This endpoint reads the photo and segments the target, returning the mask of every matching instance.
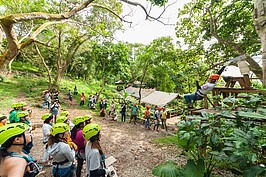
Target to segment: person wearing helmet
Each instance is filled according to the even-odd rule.
[[[75,125],[71,131],[71,138],[73,142],[77,145],[77,149],[75,150],[77,162],[76,176],[79,177],[81,176],[81,172],[84,160],[85,160],[85,147],[86,141],[82,134],[82,130],[85,125],[85,120],[83,116],[76,116],[78,117],[74,117],[73,121],[74,125]]]
[[[221,74],[224,70],[226,66],[224,66],[216,73],[218,74],[211,74],[208,79],[207,83],[201,86],[200,87],[198,80],[198,76],[196,79],[196,83],[197,89],[195,93],[192,93],[184,95],[184,98],[188,106],[188,108],[192,108],[192,101],[201,100],[203,99],[205,95],[206,95],[215,87],[216,83],[219,79]]]
[[[11,107],[12,109],[9,114],[9,122],[12,123],[19,122],[19,118],[17,118],[18,106],[18,104],[16,103],[12,103]]]
[[[56,121],[56,123],[64,123],[69,124],[69,119],[65,116],[59,116]]]
[[[67,111],[62,111],[60,114],[60,116],[66,116],[66,118],[69,114],[69,112]]]
[[[150,105],[146,106],[146,110],[144,112],[145,120],[146,118],[145,124],[145,128],[148,130],[150,130],[150,106],[148,106]]]
[[[85,149],[86,165],[86,171],[87,177],[103,177],[110,172],[106,169],[104,161],[105,157],[105,156],[99,142],[101,137],[100,134],[100,128],[99,124],[95,123],[90,123],[83,128],[82,132],[84,137],[87,141]]]
[[[31,137],[29,131],[28,132],[29,127],[27,124],[21,123],[11,123],[4,126],[0,127],[0,174],[1,177],[17,176],[32,177],[36,176],[39,172],[39,168],[37,164],[34,163],[34,159],[28,154],[23,150],[23,147],[31,141]]]
[[[43,139],[43,143],[45,146],[44,154],[43,157],[42,162],[44,166],[51,166],[51,164],[49,162],[49,156],[47,148],[48,148],[48,145],[47,145],[50,134],[50,131],[52,127],[53,123],[53,115],[52,117],[51,113],[46,113],[41,116],[43,117],[41,117],[44,122],[43,127],[42,125]]]
[[[0,127],[6,125],[7,121],[7,117],[1,114],[0,115]]]
[[[17,117],[19,118],[19,122],[27,124],[29,127],[30,132],[31,130],[35,130],[36,128],[36,126],[32,126],[30,122],[29,117],[28,118],[29,112],[27,111],[21,111],[17,113]],[[23,149],[29,154],[31,149],[33,148],[33,139],[31,142],[26,145]]]
[[[93,121],[92,116],[88,114],[88,115],[83,116],[83,117],[85,121],[85,125],[86,125],[92,122]]]
[[[53,176],[58,177],[72,177],[74,176],[75,166],[74,161],[75,157],[75,153],[74,149],[69,146],[66,139],[69,135],[69,127],[67,124],[63,123],[57,123],[52,126],[50,133],[50,136],[48,142],[48,154],[52,156],[53,158],[53,167],[52,172]]]

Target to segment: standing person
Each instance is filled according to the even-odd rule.
[[[162,124],[162,129],[164,129],[165,128],[167,132],[167,123],[166,125],[167,117],[167,112],[165,107],[162,108],[162,111],[161,116],[162,114],[161,118]]]
[[[72,95],[71,90],[69,90],[67,94],[69,101],[69,106],[72,105],[73,96]]]
[[[52,116],[54,117],[54,121],[56,124],[56,120],[58,113],[60,105],[58,101],[59,100],[55,100],[52,106],[51,105],[51,110]]]
[[[11,106],[12,109],[9,114],[9,121],[10,123],[14,123],[19,122],[19,118],[17,118],[18,107],[17,103],[13,103]]]
[[[75,152],[73,148],[68,144],[66,139],[69,135],[69,127],[67,124],[63,123],[57,123],[52,126],[50,136],[48,140],[48,154],[52,156],[53,158],[53,167],[52,172],[53,176],[58,177],[72,177],[74,176],[75,166],[74,162],[75,156]]]
[[[130,124],[132,119],[133,119],[135,125],[136,125],[136,121],[138,113],[138,106],[137,108],[136,103],[134,103],[131,109],[131,113]]]
[[[145,128],[148,130],[150,130],[150,106],[148,106],[150,105],[146,106],[146,109],[144,113],[145,119],[146,119],[145,124]]]
[[[104,161],[105,157],[105,156],[101,147],[100,142],[101,135],[100,134],[100,128],[99,124],[94,123],[90,123],[84,127],[82,131],[83,135],[87,141],[85,149],[86,165],[86,173],[87,177],[105,177],[105,175],[110,173],[111,172],[106,169]]]
[[[59,91],[57,90],[56,89],[53,95],[53,100],[56,101],[57,99],[58,103],[60,102],[59,99]]]
[[[73,93],[75,94],[73,95],[77,95],[78,93],[77,86],[75,86],[74,89]]]
[[[85,125],[90,124],[93,120],[91,115],[88,114],[84,116],[83,117],[85,121],[85,123],[84,121]]]
[[[80,97],[80,106],[83,106],[84,104],[85,99],[85,95],[82,91],[82,93]]]
[[[91,107],[92,101],[92,95],[90,94],[88,98],[88,105],[86,106]]]
[[[29,112],[27,111],[21,111],[17,113],[17,117],[20,119],[19,122],[27,124],[29,127],[29,131],[35,130],[36,128],[36,126],[32,126],[30,122],[30,120],[28,116],[29,116]],[[31,136],[31,141],[23,147],[23,151],[24,150],[29,154],[30,154],[30,150],[32,149],[34,145],[33,144],[33,139]]]
[[[44,96],[44,100],[42,108],[42,111],[45,107],[47,103],[48,106],[49,111],[50,109],[51,101],[51,97],[50,92],[48,89],[46,92],[45,90]]]
[[[100,110],[104,109],[104,107],[103,100],[101,98],[100,101],[99,106]]]
[[[7,117],[1,114],[0,115],[0,127],[6,125],[7,123]]]
[[[74,125],[75,125],[71,131],[71,138],[73,142],[77,145],[77,149],[75,151],[76,158],[77,160],[76,177],[81,177],[81,172],[84,160],[85,160],[85,147],[86,141],[83,136],[82,134],[82,130],[85,125],[85,120],[83,116],[76,116],[78,117],[74,117],[73,121]]]
[[[48,145],[48,140],[50,135],[50,131],[52,127],[53,123],[53,115],[52,117],[51,113],[46,113],[42,115],[42,119],[44,122],[43,126],[42,127],[43,139],[43,143],[45,146],[44,154],[43,157],[42,162],[44,166],[48,166],[48,167],[52,165],[49,162]]]
[[[120,113],[121,113],[121,116],[122,122],[126,122],[126,105],[125,101],[122,105]]]
[[[159,131],[158,129],[160,124],[161,114],[161,107],[157,107],[156,111],[155,109],[154,118],[154,124],[155,122],[154,126],[154,130]]]
[[[108,101],[106,98],[104,98],[103,103],[103,108],[106,110],[107,109]]]
[[[39,169],[33,158],[23,150],[23,147],[31,141],[31,136],[29,132],[27,131],[29,127],[28,125],[21,123],[12,123],[4,126],[0,127],[0,147],[1,145],[0,152],[0,176],[3,177],[20,177],[25,176],[25,177],[29,176],[32,177],[36,176],[39,172]]]
[[[108,113],[109,117],[113,111],[115,107],[115,105],[113,101],[112,102],[110,105],[109,110],[109,115]]]

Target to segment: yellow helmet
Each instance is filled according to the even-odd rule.
[[[90,140],[90,138],[98,134],[100,130],[100,128],[99,124],[95,123],[91,123],[89,124],[88,124],[84,127],[82,131],[83,135],[86,140]]]
[[[46,120],[46,119],[50,118],[51,114],[52,113],[46,113],[42,115],[42,120]]]
[[[85,121],[88,120],[92,119],[92,116],[88,114],[88,115],[83,116],[83,117]]]
[[[29,126],[27,124],[21,123],[11,123],[9,124],[4,125],[6,126],[1,126],[0,129],[0,145],[4,144],[7,140],[14,136],[22,134],[24,132],[29,129]]]
[[[51,135],[54,136],[57,134],[64,133],[67,131],[69,131],[69,126],[65,123],[57,123],[53,125],[50,132]]]
[[[22,111],[18,112],[16,116],[19,118],[24,117],[29,115],[29,112],[27,111]]]
[[[60,117],[56,118],[56,123],[64,123],[69,119],[65,116],[58,116]]]
[[[84,117],[82,116],[78,116],[73,118],[73,123],[74,125],[78,125],[80,123],[85,121]]]
[[[60,114],[60,116],[68,116],[69,114],[69,112],[67,111],[62,111]]]

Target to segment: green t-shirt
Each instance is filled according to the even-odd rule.
[[[9,118],[9,122],[12,123],[16,122],[14,123],[19,122],[20,118],[16,118],[18,117],[16,116],[18,111],[16,110],[14,110],[10,113]]]
[[[132,107],[132,115],[137,115],[138,109],[137,107],[133,106]]]

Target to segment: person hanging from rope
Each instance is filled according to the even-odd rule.
[[[188,106],[188,108],[193,108],[192,101],[201,100],[205,97],[204,96],[208,94],[215,86],[217,81],[219,80],[220,76],[226,67],[229,63],[228,61],[217,73],[218,74],[211,74],[209,77],[207,81],[208,82],[201,86],[200,87],[198,80],[198,76],[196,79],[196,83],[197,89],[195,93],[192,93],[184,95],[184,98]]]

